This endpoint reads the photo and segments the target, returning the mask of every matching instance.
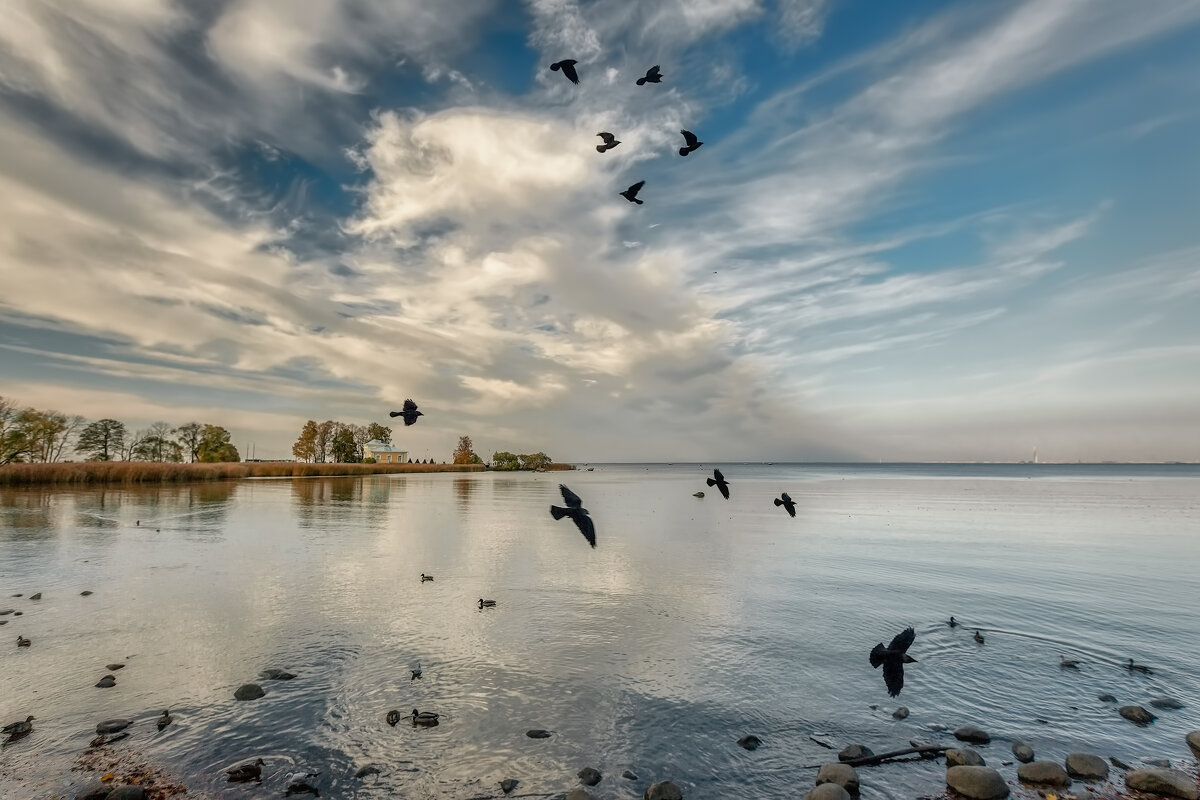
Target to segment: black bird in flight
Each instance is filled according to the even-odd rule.
[[[795,506],[794,502],[786,492],[781,494],[781,498],[774,499],[774,506],[783,506],[789,515],[791,517],[795,518]]]
[[[656,65],[648,69],[644,77],[637,79],[636,83],[640,86],[644,85],[647,83],[653,83],[657,84],[662,82],[662,76],[659,65]]]
[[[627,189],[619,193],[622,196],[626,198],[629,202],[637,204],[643,204],[644,201],[637,199],[637,195],[646,182],[643,180],[632,185]]]
[[[904,663],[917,663],[915,659],[907,655],[907,651],[915,639],[915,632],[913,628],[909,627],[895,637],[886,649],[882,643],[877,644],[870,653],[870,663],[875,668],[883,667],[883,676],[890,696],[895,697],[900,694],[904,680],[903,667]]]
[[[695,134],[687,130],[681,130],[681,134],[685,137],[686,146],[679,148],[678,152],[680,156],[686,156],[691,152],[703,145],[703,142],[699,141]]]
[[[603,139],[603,145],[596,145],[596,150],[601,153],[603,153],[615,147],[621,143],[611,132],[599,132],[596,135]]]
[[[410,399],[406,399],[404,403],[402,411],[393,411],[389,413],[390,417],[403,417],[405,426],[410,426],[416,422],[418,417],[424,414],[416,409],[419,407]]]
[[[550,505],[550,511],[555,520],[560,519],[565,516],[569,516],[592,547],[596,547],[596,539],[594,525],[587,509],[583,508],[581,499],[566,486],[560,483],[559,487],[567,508],[554,505]]]
[[[714,478],[708,478],[706,481],[708,486],[716,486],[725,499],[729,499],[729,492],[728,483],[719,469],[714,469]]]
[[[549,68],[553,71],[557,71],[561,70],[564,76],[574,84],[579,84],[580,80],[574,66],[579,62],[572,59],[565,59],[551,64]]]

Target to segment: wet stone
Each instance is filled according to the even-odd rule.
[[[1098,695],[1098,699],[1103,702],[1116,702],[1117,700],[1113,695],[1105,693]]]
[[[954,736],[961,741],[978,744],[988,744],[991,740],[990,735],[986,732],[974,726],[968,725],[959,728],[954,731]]]
[[[1065,761],[1066,770],[1072,777],[1085,780],[1105,779],[1108,774],[1108,765],[1103,759],[1093,754],[1081,753],[1073,753],[1068,755]]]
[[[585,767],[578,772],[577,776],[582,783],[587,786],[594,786],[602,780],[602,774],[594,768],[590,767]]]
[[[1121,716],[1139,725],[1147,725],[1154,721],[1156,717],[1143,707],[1135,705],[1121,706],[1118,710]]]
[[[955,766],[948,769],[946,775],[946,784],[955,791],[971,800],[999,800],[1008,796],[1009,792],[1007,784],[995,769],[984,766]]]
[[[145,790],[141,786],[131,785],[114,787],[105,798],[105,800],[145,800],[146,796]]]
[[[852,796],[846,789],[835,783],[825,783],[818,786],[804,795],[803,800],[852,800]]]
[[[670,781],[662,781],[653,784],[647,788],[643,796],[643,800],[683,800],[682,793],[678,786]]]
[[[570,791],[565,795],[564,800],[595,800],[594,796],[589,792],[581,787],[576,787]]]
[[[751,734],[741,737],[737,742],[738,745],[747,750],[755,750],[760,746],[762,742],[760,738]]]
[[[968,748],[959,749],[955,748],[951,748],[945,752],[946,762],[948,767],[959,766],[985,766],[985,761],[979,753],[972,749]]]
[[[1023,782],[1031,784],[1046,786],[1065,787],[1071,785],[1071,779],[1063,768],[1058,763],[1050,761],[1035,761],[1030,763],[1025,763],[1018,767],[1018,779]]]
[[[1011,750],[1015,758],[1022,763],[1029,763],[1033,761],[1035,756],[1034,752],[1031,747],[1019,740],[1015,740],[1011,746]]]
[[[1200,800],[1200,789],[1191,777],[1180,771],[1165,769],[1134,770],[1126,775],[1125,780],[1128,787],[1141,791],[1168,797],[1182,798],[1184,800]]]
[[[236,700],[243,701],[255,700],[264,696],[265,692],[258,684],[249,683],[241,686],[235,691],[234,696]]]
[[[500,787],[505,794],[512,792],[519,784],[519,780],[508,778],[500,781]]]
[[[638,776],[630,770],[627,769],[622,772],[621,778],[628,780],[637,780]]]
[[[1178,710],[1184,708],[1184,704],[1180,701],[1171,697],[1159,697],[1149,701],[1150,705],[1156,708],[1166,710]]]
[[[1194,756],[1200,761],[1200,731],[1191,731],[1186,736],[1186,741]]]
[[[824,763],[820,768],[816,778],[816,785],[818,786],[829,783],[836,784],[851,794],[858,794],[860,786],[858,775],[854,768],[845,763]]]
[[[909,708],[902,706],[893,711],[892,716],[896,719],[900,720],[904,719],[908,717],[910,713]]]
[[[355,772],[355,777],[361,779],[371,775],[375,775],[380,774],[381,770],[377,765],[371,764],[362,766]]]
[[[873,751],[864,746],[856,744],[851,744],[838,753],[839,761],[849,761],[861,758],[869,757],[874,755]]]
[[[526,737],[537,739],[548,738],[552,735],[551,732],[543,729],[531,729],[526,732]]]

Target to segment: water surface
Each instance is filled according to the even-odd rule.
[[[0,720],[37,716],[34,734],[0,753],[1,797],[48,797],[80,778],[69,769],[104,717],[139,718],[128,741],[209,797],[281,796],[288,771],[318,768],[323,797],[469,798],[497,794],[500,778],[519,778],[519,793],[562,793],[584,765],[606,775],[593,792],[600,800],[639,797],[649,781],[673,778],[688,798],[795,797],[810,789],[815,771],[801,768],[834,757],[808,737],[820,732],[840,746],[858,741],[880,753],[918,738],[951,744],[934,726],[981,725],[996,739],[980,752],[997,766],[1018,736],[1051,759],[1082,749],[1133,761],[1142,756],[1188,757],[1183,734],[1200,726],[1200,676],[1194,653],[1200,638],[1200,469],[1188,466],[721,465],[733,489],[728,502],[703,484],[713,465],[597,465],[592,472],[386,475],[126,489],[0,491],[0,609],[16,608],[0,638],[31,637],[32,648],[0,647]],[[945,767],[933,762],[860,769],[864,798],[913,797],[940,791]],[[893,701],[866,653],[910,624],[918,631],[904,692]],[[581,495],[596,521],[599,547],[591,550],[567,519],[555,523],[547,512],[562,479]],[[1188,706],[1139,729],[1096,698],[1105,691],[1130,704],[1169,694]],[[235,703],[232,690],[268,667],[289,669],[297,680],[263,683],[267,697]],[[228,785],[221,770],[260,756],[268,763],[262,788]],[[415,708],[443,715],[437,728],[388,727],[385,712]],[[93,688],[111,661],[125,662],[114,689]],[[1118,665],[1129,656],[1156,668],[1153,676],[1131,675]],[[782,490],[798,502],[795,520],[770,502]],[[176,723],[160,734],[151,722],[170,707]],[[735,746],[748,732],[766,742],[756,753]],[[1084,662],[1078,673],[1058,668],[1060,654]],[[360,781],[354,771],[378,763],[383,774]],[[556,732],[546,741],[524,737],[535,726]],[[408,666],[418,660],[425,677],[412,682]],[[900,703],[912,710],[903,722],[890,715]],[[480,596],[498,601],[495,609],[478,609]],[[950,613],[970,628],[946,627]]]

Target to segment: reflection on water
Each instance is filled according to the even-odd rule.
[[[267,763],[261,795],[280,796],[289,770],[319,769],[323,797],[477,797],[495,793],[500,778],[519,777],[523,793],[557,794],[573,786],[578,768],[593,765],[607,775],[595,792],[602,799],[638,795],[651,780],[674,778],[690,798],[792,797],[813,782],[798,766],[830,759],[809,734],[890,750],[918,737],[946,742],[930,725],[981,724],[997,738],[982,754],[993,764],[1007,757],[1006,739],[1019,736],[1049,759],[1083,748],[1133,761],[1146,754],[1184,759],[1188,712],[1161,711],[1154,726],[1136,729],[1095,696],[1106,691],[1131,704],[1170,694],[1194,709],[1200,702],[1200,680],[1188,642],[1200,640],[1200,581],[1195,574],[1200,471],[974,470],[767,466],[723,466],[733,494],[727,502],[703,485],[712,466],[634,466],[571,473],[569,481],[597,521],[598,549],[547,514],[561,476],[528,473],[420,474],[153,487],[0,491],[0,598],[26,612],[3,629],[35,640],[29,650],[4,649],[0,721],[37,716],[35,733],[1,755],[3,774],[38,775],[48,790],[72,785],[70,766],[101,718],[137,718],[130,741],[212,797],[247,797],[247,789],[226,784],[222,770],[261,755]],[[863,771],[863,797],[912,797],[941,791],[943,766],[921,763]],[[872,645],[910,623],[918,630],[903,695],[892,701],[865,656]],[[264,681],[265,698],[238,704],[232,691],[267,668],[290,669],[295,681]],[[385,724],[388,709],[442,713],[436,729]],[[93,688],[110,661],[126,662],[114,689]],[[1130,656],[1157,668],[1153,676],[1130,675],[1118,665]],[[763,748],[749,754],[735,745],[745,732],[764,738]],[[795,520],[771,502],[783,490],[798,503]],[[160,734],[150,723],[166,707],[177,721]],[[370,762],[383,773],[360,781],[353,773]],[[1060,654],[1083,662],[1078,672],[1058,668]],[[556,731],[547,741],[523,736],[535,726]],[[913,712],[901,722],[890,716],[900,702]],[[636,785],[616,777],[627,767],[641,776]],[[951,630],[942,622],[952,613],[968,627]],[[969,640],[976,626],[988,636],[984,647]],[[497,608],[480,611],[478,597],[496,598]],[[425,672],[414,682],[407,667],[418,660]]]

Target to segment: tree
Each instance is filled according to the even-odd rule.
[[[346,426],[352,428],[353,435],[353,439],[355,446],[355,461],[361,461],[364,453],[364,447],[371,439],[369,426]]]
[[[190,462],[199,461],[199,449],[201,434],[205,426],[197,422],[189,422],[174,429],[173,434]]]
[[[314,454],[315,461],[320,462],[324,462],[330,451],[330,447],[333,436],[339,424],[331,420],[327,420],[317,426],[317,433],[315,441]]]
[[[22,412],[9,400],[0,395],[0,465],[10,463],[21,462],[31,454],[32,444],[29,439],[27,427],[21,419]]]
[[[109,418],[105,418],[87,425],[81,432],[75,451],[87,454],[88,460],[109,461],[121,452],[126,434],[126,427],[122,422]]]
[[[542,469],[550,465],[552,461],[544,452],[539,452],[534,454],[523,454],[519,456],[521,463],[523,469],[531,470]]]
[[[138,441],[130,450],[130,458],[136,460],[162,462],[180,462],[183,458],[183,446],[178,442],[167,438],[172,431],[169,423],[159,421],[152,424],[148,430],[138,433]]]
[[[355,439],[355,430],[354,426],[337,423],[337,427],[330,440],[330,448],[332,460],[338,463],[351,463],[357,461],[357,447]]]
[[[520,462],[518,456],[510,452],[504,451],[494,452],[491,459],[491,467],[493,470],[506,471],[514,471],[520,469]]]
[[[304,425],[298,439],[292,448],[293,456],[302,461],[314,461],[316,457],[316,441],[318,433],[318,425],[315,421],[310,419]]]
[[[370,423],[367,427],[368,437],[368,441],[378,441],[384,444],[391,445],[392,428],[376,423]]]
[[[198,448],[199,461],[207,463],[240,461],[240,457],[236,447],[230,443],[231,433],[223,427],[207,424],[201,430]]]
[[[458,445],[453,454],[453,464],[471,464],[482,463],[482,460],[473,451],[473,445],[470,436],[461,436]]]

